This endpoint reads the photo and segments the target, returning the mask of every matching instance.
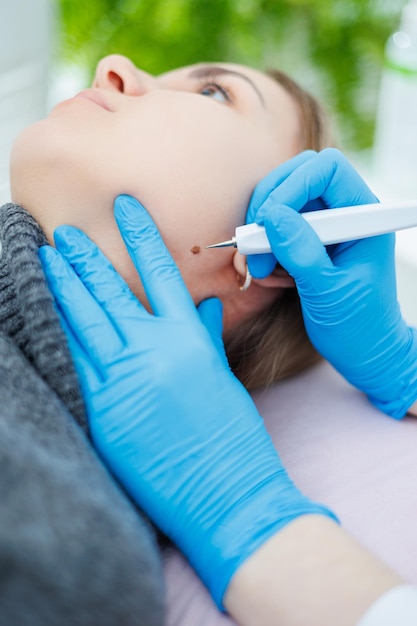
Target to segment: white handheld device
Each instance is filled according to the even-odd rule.
[[[417,226],[417,203],[400,204],[392,202],[361,205],[332,209],[325,209],[300,214],[315,230],[323,244],[327,245],[365,238]],[[264,228],[255,224],[247,224],[236,228],[235,235],[232,239],[209,246],[206,248],[216,248],[233,246],[243,255],[268,253],[272,251]]]

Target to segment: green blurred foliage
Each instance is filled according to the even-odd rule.
[[[390,33],[397,27],[403,0],[112,0],[54,0],[58,3],[62,21],[62,54],[65,59],[86,65],[92,74],[96,62],[104,55],[115,52],[127,55],[140,67],[152,73],[158,73],[176,67],[200,61],[226,61],[246,64],[262,69],[274,67],[284,70],[322,100],[335,119],[339,137],[344,148],[350,150],[368,148],[372,142],[378,83],[383,60],[384,45]]]

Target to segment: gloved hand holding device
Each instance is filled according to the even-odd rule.
[[[326,149],[319,153],[309,151],[301,154],[270,173],[257,187],[252,197],[246,222],[255,222],[265,227],[274,255],[249,256],[247,260],[251,273],[258,278],[269,274],[277,261],[293,276],[299,293],[306,330],[314,346],[348,381],[367,394],[374,405],[395,418],[402,418],[417,398],[417,332],[404,322],[397,299],[394,250],[395,234],[388,234],[331,246],[326,250],[313,230],[297,213],[314,200],[322,207],[329,208],[371,203],[378,201],[358,174],[343,155],[337,149]]]
[[[188,558],[220,607],[229,581],[241,564],[268,539],[293,520],[308,513],[334,517],[328,510],[304,497],[292,483],[283,467],[250,396],[229,369],[221,340],[221,305],[217,299],[204,301],[197,310],[151,218],[139,203],[123,195],[116,201],[115,216],[130,254],[144,285],[153,314],[143,307],[107,260],[87,237],[75,228],[64,226],[57,229],[55,239],[58,251],[46,246],[39,252],[60,312],[81,382],[94,444],[105,461],[133,498]]]

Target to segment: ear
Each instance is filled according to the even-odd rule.
[[[270,275],[262,279],[252,278],[252,283],[253,283],[266,288],[275,288],[279,287],[284,288],[288,288],[295,287],[294,279],[278,264]],[[233,265],[238,274],[244,279],[246,275],[246,256],[241,254],[237,250],[233,257]]]

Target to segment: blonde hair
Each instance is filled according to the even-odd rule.
[[[249,390],[271,385],[278,381],[291,376],[315,363],[321,358],[308,339],[304,326],[299,298],[296,289],[286,289],[283,296],[272,304],[266,311],[243,324],[225,337],[225,346],[230,365],[235,374]],[[329,122],[321,106],[315,98],[284,73],[277,70],[269,70],[265,73],[278,82],[293,98],[298,108],[302,133],[301,140],[301,150],[309,149],[320,150],[331,145],[331,135]]]

